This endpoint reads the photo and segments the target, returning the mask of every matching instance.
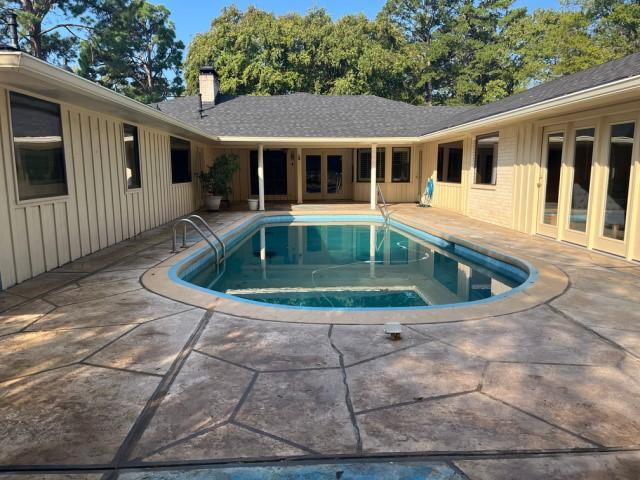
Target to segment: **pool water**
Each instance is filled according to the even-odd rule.
[[[212,259],[184,276],[183,280],[201,287],[237,297],[258,302],[299,307],[334,308],[396,308],[454,304],[485,299],[508,291],[523,282],[523,277],[508,269],[495,268],[495,261],[481,264],[453,253],[454,248],[439,247],[388,226],[361,223],[352,225],[337,224],[313,225],[304,224],[268,225],[257,229],[238,243],[227,255],[226,259],[218,268]]]

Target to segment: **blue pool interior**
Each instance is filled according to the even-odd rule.
[[[246,300],[271,304],[311,308],[398,308],[456,304],[487,299],[510,291],[524,282],[529,276],[528,272],[460,246],[434,238],[432,243],[395,228],[377,223],[329,224],[267,224],[256,228],[233,245],[221,265],[217,266],[212,256],[179,274],[182,280],[199,287]]]

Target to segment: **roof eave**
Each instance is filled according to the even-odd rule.
[[[449,137],[475,130],[522,121],[531,120],[558,115],[566,110],[574,110],[579,107],[592,109],[617,100],[627,102],[630,94],[640,94],[640,75],[636,75],[595,87],[590,88],[552,99],[469,122],[464,123],[425,134],[417,138],[419,142],[433,141],[443,137]]]
[[[219,138],[187,123],[165,114],[154,108],[123,95],[84,78],[22,52],[6,51],[0,51],[0,81],[5,84],[13,85],[10,78],[11,73],[17,73],[36,80],[43,91],[42,96],[52,97],[56,93],[60,93],[63,101],[83,107],[83,102],[88,99],[104,106],[104,113],[111,115],[121,114],[126,118],[128,114],[137,119],[146,119],[154,126],[158,127],[165,126],[171,131],[186,133],[204,140],[215,141]],[[66,98],[71,95],[78,100],[74,103]],[[20,88],[22,82],[15,87]]]
[[[257,136],[253,137],[237,136],[226,136],[222,135],[218,137],[218,142],[227,145],[242,146],[251,145],[282,146],[317,146],[326,145],[356,147],[360,146],[365,147],[369,147],[373,145],[405,145],[417,143],[418,136],[400,137],[279,137]]]

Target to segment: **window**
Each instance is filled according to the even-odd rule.
[[[371,168],[371,149],[358,149],[357,176],[357,182],[370,182],[371,180],[370,176]],[[376,182],[385,182],[385,149],[381,148],[376,150]]]
[[[475,184],[496,185],[497,162],[498,154],[499,132],[476,137],[475,168]]]
[[[171,148],[171,157],[172,179],[172,183],[176,184],[181,183],[188,183],[192,181],[191,168],[190,142],[173,137],[170,138]]]
[[[126,167],[127,189],[133,189],[140,188],[141,186],[140,164],[139,155],[138,130],[135,126],[124,124],[123,127]]]
[[[438,181],[453,183],[461,183],[463,151],[463,141],[439,145],[438,149],[437,176]]]
[[[603,234],[606,237],[618,240],[624,240],[625,236],[626,218],[628,203],[629,188],[635,128],[634,123],[611,125],[610,136],[609,165],[609,173]]]
[[[410,172],[411,152],[410,148],[393,148],[392,153],[392,182],[410,182]]]
[[[10,92],[11,114],[19,199],[26,200],[67,195],[66,171],[62,132],[60,109],[59,105],[17,93]]]
[[[264,191],[265,195],[287,195],[287,153],[283,150],[264,150],[263,154],[264,168]],[[250,151],[250,169],[251,191],[251,195],[259,195],[258,174],[258,151]]]

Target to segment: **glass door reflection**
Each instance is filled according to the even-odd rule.
[[[306,172],[306,192],[319,194],[322,193],[322,159],[321,155],[307,155],[305,160]]]
[[[327,155],[327,183],[326,190],[327,194],[341,194],[343,191],[343,159],[342,155]]]

